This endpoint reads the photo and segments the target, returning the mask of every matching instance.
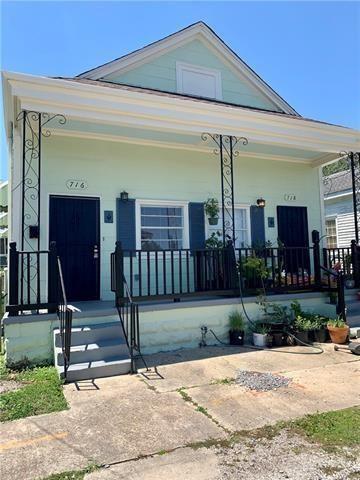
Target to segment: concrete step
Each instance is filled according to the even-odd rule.
[[[131,368],[131,362],[129,358],[123,358],[119,357],[119,358],[80,363],[70,365],[67,374],[67,381],[72,381],[87,380],[112,376],[128,374]],[[59,365],[58,369],[61,376],[63,375],[63,369]]]
[[[102,324],[86,325],[72,328],[71,339],[70,362],[67,377],[67,381],[74,381],[105,377],[130,373],[131,363],[128,347],[123,332],[120,321]],[[55,329],[53,333],[54,337],[54,355],[55,365],[61,375],[63,375],[64,360],[61,348],[61,339],[59,329]]]
[[[101,340],[106,340],[114,338],[123,338],[123,332],[120,321],[119,322],[115,322],[100,324],[90,325],[86,325],[72,328],[71,341],[71,345],[74,346],[95,343]],[[61,342],[59,329],[54,329],[55,347],[61,347]]]
[[[72,364],[90,362],[119,356],[126,356],[129,352],[127,344],[124,338],[115,338],[104,340],[99,340],[94,343],[84,343],[86,344],[72,346],[70,352],[70,363]],[[64,365],[62,351],[60,347],[55,347],[56,363],[58,365]]]

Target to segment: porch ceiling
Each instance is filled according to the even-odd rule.
[[[167,131],[159,129],[138,128],[93,122],[82,121],[75,119],[67,118],[66,124],[58,128],[55,121],[49,124],[49,128],[53,135],[110,141],[167,148],[179,149],[204,152],[211,152],[215,146],[211,141],[204,142],[199,134],[189,133],[187,134]],[[240,146],[239,151],[239,156],[290,162],[314,164],[325,159],[324,154],[319,154],[319,152],[307,149],[292,148],[261,143],[248,138],[249,143],[245,146]],[[336,158],[337,154],[328,154],[325,161],[330,161]]]

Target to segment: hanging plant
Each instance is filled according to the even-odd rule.
[[[208,198],[204,205],[204,209],[206,214],[208,218],[208,221],[210,225],[217,225],[219,220],[219,210],[220,212],[219,204],[218,200],[214,198]]]

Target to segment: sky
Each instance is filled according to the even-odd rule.
[[[77,1],[25,2],[0,0],[1,30],[1,55],[0,62],[2,70],[49,76],[73,76],[132,51],[200,20],[205,22],[250,66],[302,116],[360,129],[360,2],[327,1],[229,2],[163,2]],[[0,121],[1,137],[1,165],[0,178],[7,178],[7,157],[2,114]]]

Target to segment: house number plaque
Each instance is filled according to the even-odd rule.
[[[284,195],[284,200],[287,201],[296,201],[296,195],[292,193],[287,193],[285,194]]]
[[[70,179],[66,181],[66,187],[70,190],[84,190],[88,188],[88,185],[86,181],[85,180],[77,179]]]

